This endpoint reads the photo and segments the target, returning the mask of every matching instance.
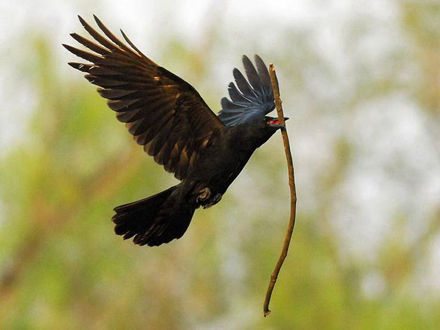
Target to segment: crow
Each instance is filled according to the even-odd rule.
[[[164,166],[165,170],[173,173],[180,183],[150,197],[116,207],[113,218],[115,233],[126,239],[133,238],[134,243],[140,245],[157,246],[182,237],[188,227],[196,209],[200,207],[206,208],[218,203],[229,186],[239,174],[255,150],[263,144],[279,129],[285,128],[277,119],[266,115],[274,109],[274,97],[268,70],[262,59],[255,54],[256,68],[245,54],[242,59],[247,79],[235,67],[233,74],[236,84],[231,82],[228,87],[230,99],[225,97],[221,99],[221,110],[217,117],[193,87],[181,78],[155,63],[141,52],[121,29],[121,34],[126,43],[120,40],[94,15],[95,21],[102,33],[96,30],[78,15],[81,24],[94,41],[72,32],[72,38],[89,49],[86,51],[64,44],[65,49],[90,63],[69,62],[69,66],[86,73],[85,78],[97,87],[98,94],[107,99],[108,106],[116,112],[116,118],[124,123],[136,142],[159,164]]]

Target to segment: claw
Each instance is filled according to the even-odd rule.
[[[221,200],[222,196],[222,194],[218,193],[212,198],[212,200],[202,206],[204,209],[208,208],[216,204]]]
[[[205,201],[210,198],[211,194],[211,191],[209,187],[206,187],[199,191],[199,194],[197,198],[197,202],[201,202]]]
[[[218,203],[221,199],[222,198],[222,194],[218,193],[214,196],[213,200],[214,204]]]

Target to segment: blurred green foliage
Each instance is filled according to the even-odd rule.
[[[148,196],[173,184],[174,179],[144,154],[106,108],[105,103],[85,81],[61,75],[54,63],[64,65],[67,60],[54,58],[49,43],[43,38],[33,41],[33,60],[21,69],[36,91],[37,100],[28,137],[0,161],[0,329],[175,329],[214,328],[227,329],[437,329],[440,322],[440,301],[438,296],[418,297],[411,288],[413,277],[421,271],[419,263],[431,241],[439,232],[440,210],[427,220],[428,228],[413,244],[402,239],[406,218],[398,215],[389,221],[393,229],[378,251],[378,258],[374,261],[345,257],[330,214],[340,182],[348,176],[348,170],[354,159],[356,145],[346,135],[336,136],[331,152],[334,156],[317,179],[316,207],[303,211],[300,186],[297,224],[290,253],[276,286],[271,305],[273,312],[269,318],[263,319],[262,305],[270,274],[280,250],[287,220],[288,190],[280,138],[275,138],[258,151],[238,182],[215,208],[198,212],[184,238],[159,248],[140,248],[115,236],[110,220],[114,206]],[[435,129],[439,129],[440,35],[425,18],[440,10],[409,2],[401,5],[401,29],[413,45],[405,58],[421,69],[421,76],[403,87],[414,95]],[[363,100],[401,88],[403,82],[394,78],[392,70],[379,78],[367,75],[359,82],[358,95],[340,95],[340,102],[349,99],[340,109],[348,109],[343,120],[350,124],[350,108]],[[306,65],[326,69],[321,58],[310,50],[300,35],[294,35],[297,49],[297,58],[279,58],[275,63],[297,78],[287,83],[285,89],[290,91],[302,85],[305,73],[295,61],[308,61]],[[203,52],[192,51],[174,39],[164,51],[164,57],[184,62],[190,72],[198,72],[194,85],[209,72],[205,58],[213,45],[208,41]],[[379,282],[380,293],[368,295],[362,287],[366,277]],[[244,201],[243,194],[258,198],[258,203]],[[292,131],[293,147],[301,132]],[[325,107],[316,100],[315,115]],[[397,57],[397,69],[402,61]],[[216,100],[208,94],[207,100]]]

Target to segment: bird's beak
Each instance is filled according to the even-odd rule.
[[[268,117],[267,124],[268,122],[268,126],[269,126],[276,129],[285,129],[285,126],[279,122],[278,118],[276,118]],[[289,119],[288,117],[284,117],[284,121],[287,121]]]

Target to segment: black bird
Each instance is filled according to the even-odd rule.
[[[87,39],[75,33],[70,34],[74,39],[90,50],[86,51],[67,45],[62,45],[69,51],[90,63],[68,63],[74,68],[86,73],[85,78],[99,87],[97,92],[108,101],[108,106],[115,111],[118,120],[124,122],[138,144],[168,171],[173,173],[180,183],[162,192],[138,201],[116,207],[113,219],[116,233],[125,239],[132,238],[135,244],[157,246],[181,237],[188,227],[196,209],[201,206],[205,208],[218,203],[227,189],[243,168],[256,148],[262,145],[279,129],[284,128],[277,119],[265,115],[274,109],[274,97],[267,67],[259,56],[255,55],[256,69],[247,56],[242,58],[248,81],[236,67],[233,72],[236,84],[230,83],[228,89],[231,100],[223,97],[221,101],[222,109],[216,117],[198,93],[189,83],[150,60],[135,46],[121,30],[125,43],[111,33],[95,15],[96,22],[104,35],[99,33],[80,17],[80,22],[95,41]]]

